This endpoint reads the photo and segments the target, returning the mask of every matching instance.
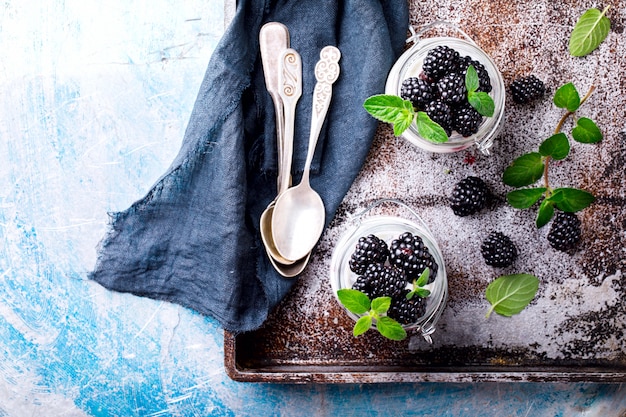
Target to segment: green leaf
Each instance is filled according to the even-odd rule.
[[[610,6],[607,6],[602,12],[594,8],[589,9],[583,13],[577,22],[570,36],[569,43],[569,51],[572,56],[580,57],[588,54],[595,50],[607,36],[610,30],[610,21],[605,15]]]
[[[411,102],[395,95],[388,95],[383,94],[372,96],[366,99],[363,106],[366,111],[375,118],[384,122],[393,124],[394,128],[394,135],[399,136],[410,126],[415,116],[415,112]]]
[[[468,100],[471,106],[475,108],[482,116],[491,117],[493,116],[495,109],[495,104],[491,96],[484,92],[468,92]]]
[[[486,316],[489,317],[493,311],[501,315],[509,317],[519,313],[530,303],[537,293],[539,282],[538,278],[529,274],[513,274],[499,277],[487,286],[486,293],[486,298],[492,304]]]
[[[426,267],[422,273],[421,273],[416,282],[417,287],[422,287],[427,284],[429,276],[430,276],[430,268]]]
[[[600,130],[593,120],[588,118],[582,117],[577,120],[577,125],[572,131],[572,136],[577,142],[584,143],[596,143],[602,140],[603,136]]]
[[[402,340],[406,338],[407,334],[403,327],[396,321],[389,317],[383,316],[378,319],[376,325],[379,332],[385,337],[392,340]]]
[[[419,296],[421,298],[426,298],[430,296],[431,295],[431,291],[428,290],[423,288],[419,288],[415,290],[415,294]]]
[[[575,111],[579,108],[580,104],[580,98],[579,94],[574,85],[570,82],[562,86],[556,91],[553,99],[554,103],[557,107],[566,109],[571,112]]]
[[[419,111],[417,114],[416,123],[418,132],[422,138],[431,142],[436,143],[443,143],[448,141],[448,136],[444,129],[438,124],[430,119],[430,118],[425,112]]]
[[[370,301],[368,297],[363,293],[357,290],[351,289],[339,289],[337,293],[338,298],[342,305],[348,309],[351,312],[355,314],[364,314],[370,310]]]
[[[373,300],[371,304],[371,308],[374,312],[378,314],[382,314],[387,312],[390,306],[391,302],[391,297],[378,297]]]
[[[353,329],[353,334],[355,337],[360,335],[364,333],[371,328],[372,322],[372,318],[370,315],[366,315],[359,318],[355,324],[354,328]]]
[[[556,160],[560,160],[565,158],[569,154],[570,148],[569,141],[567,137],[564,133],[560,132],[548,138],[542,142],[539,148],[539,152],[544,156],[549,156]]]
[[[536,228],[540,228],[544,226],[551,220],[554,215],[554,203],[546,198],[540,205],[537,215],[536,220]]]
[[[512,191],[508,193],[506,197],[508,202],[512,207],[520,209],[525,209],[529,208],[538,201],[541,196],[545,193],[546,189],[545,187],[540,187],[536,188],[533,188],[517,190]]]
[[[544,162],[541,154],[537,152],[533,152],[522,155],[515,160],[505,170],[503,174],[503,182],[508,185],[515,187],[520,187],[533,184],[543,176],[544,168]]]
[[[469,65],[466,71],[465,79],[465,83],[468,93],[475,92],[479,87],[480,82],[476,70],[473,65]]]
[[[595,201],[595,197],[590,193],[586,191],[574,188],[556,188],[548,199],[554,203],[556,207],[565,212],[577,212],[589,206]]]

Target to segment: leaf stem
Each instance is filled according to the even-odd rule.
[[[544,164],[544,184],[545,188],[549,191],[550,190],[548,177],[548,173],[549,163],[552,158],[550,156],[546,156]],[[576,112],[568,111],[561,117],[555,129],[554,134],[560,133],[565,122],[569,117]],[[595,85],[592,84],[587,92],[580,102],[579,107],[588,99],[595,89]]]

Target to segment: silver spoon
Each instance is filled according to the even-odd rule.
[[[260,29],[259,40],[261,57],[266,87],[268,92],[272,98],[274,105],[276,122],[278,171],[280,172],[283,161],[283,157],[282,153],[284,136],[284,118],[283,103],[279,93],[279,84],[280,60],[283,51],[290,47],[290,37],[289,32],[286,26],[278,22],[268,22]],[[281,187],[280,182],[281,178],[279,174],[277,181],[277,188],[280,193]]]
[[[277,128],[277,132],[282,132],[282,137],[279,137],[279,155],[283,158],[279,161],[278,170],[278,196],[289,187],[292,156],[296,106],[302,92],[302,67],[300,55],[294,49],[286,48],[281,54],[277,62],[278,66],[276,88],[278,96],[272,96],[281,101],[281,106],[284,111],[284,128]],[[275,199],[268,206],[261,216],[260,222],[261,236],[270,261],[276,270],[285,277],[292,277],[298,275],[304,268],[308,262],[310,253],[297,260],[290,260],[282,257],[275,247],[273,240],[271,228]]]
[[[320,53],[320,59],[315,67],[315,75],[317,82],[313,95],[313,108],[308,150],[301,182],[296,186],[288,189],[279,195],[274,208],[272,218],[272,233],[275,246],[278,251],[285,259],[292,260],[300,259],[309,254],[321,236],[325,221],[325,210],[323,201],[317,192],[311,188],[309,178],[310,167],[318,140],[330,103],[332,95],[332,84],[337,80],[340,71],[338,63],[341,56],[340,50],[332,46],[326,46]]]
[[[277,142],[277,154],[278,176],[277,181],[278,195],[287,188],[287,184],[283,185],[284,155],[284,133],[285,123],[283,102],[280,95],[281,86],[279,79],[282,68],[281,60],[283,52],[289,48],[290,39],[288,30],[286,26],[277,22],[271,22],[264,25],[260,31],[259,38],[260,50],[266,87],[273,101],[275,110]],[[263,212],[260,218],[260,233],[267,253],[274,267],[280,272],[281,268],[275,264],[275,259],[286,265],[292,262],[282,258],[275,248],[271,232],[271,221],[275,198]]]

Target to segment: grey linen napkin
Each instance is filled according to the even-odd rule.
[[[323,46],[334,45],[341,50],[341,74],[334,86],[332,102],[316,151],[311,178],[311,186],[319,192],[325,204],[327,224],[358,173],[370,148],[377,124],[361,107],[367,96],[383,92],[388,71],[403,49],[408,27],[408,7],[405,0],[342,0],[284,1],[239,0],[235,17],[212,55],[184,136],[180,152],[168,169],[144,197],[122,212],[112,213],[110,228],[100,245],[97,265],[89,277],[109,289],[176,303],[217,319],[226,330],[237,332],[253,330],[262,325],[271,309],[284,297],[296,281],[276,274],[267,258],[259,234],[259,217],[276,193],[276,140],[272,100],[265,88],[258,42],[259,29],[266,22],[277,21],[287,25],[291,35],[291,46],[301,54],[303,65],[303,94],[298,104],[293,163],[294,183],[298,182],[306,154],[312,103],[311,97],[315,82],[313,69]]]

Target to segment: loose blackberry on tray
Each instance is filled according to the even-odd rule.
[[[525,77],[521,77],[514,80],[510,86],[510,90],[512,95],[513,101],[519,104],[527,104],[544,96],[546,90],[543,82],[534,75],[530,75]]]
[[[498,267],[506,267],[512,265],[518,255],[517,248],[511,239],[501,232],[492,232],[483,242],[481,246],[481,252],[487,265]]]
[[[560,251],[567,252],[575,248],[579,241],[581,236],[581,223],[579,218],[574,213],[564,212],[558,212],[555,218],[552,222],[551,228],[547,236],[548,241],[552,247]]]
[[[478,177],[473,176],[469,176],[457,183],[453,189],[452,194],[449,200],[454,214],[461,217],[467,216],[476,213],[485,207],[489,194],[489,190],[485,182]]]

